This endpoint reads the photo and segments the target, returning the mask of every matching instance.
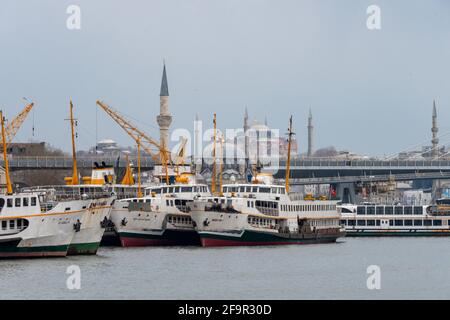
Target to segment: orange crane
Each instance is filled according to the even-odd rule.
[[[161,164],[165,166],[166,183],[169,184],[168,169],[168,165],[171,160],[170,154],[168,150],[146,134],[146,133],[139,129],[133,124],[128,120],[125,119],[120,113],[104,103],[100,101],[97,101],[96,104],[100,107],[136,142],[144,151],[150,155],[155,162],[162,162]],[[154,150],[156,147],[157,151]]]
[[[32,109],[34,105],[34,103],[30,103],[25,106],[25,107],[14,119],[10,121],[10,123],[6,126],[5,130],[6,144],[7,144],[11,143],[29,113]],[[0,145],[3,144],[3,138],[1,138],[0,143]]]

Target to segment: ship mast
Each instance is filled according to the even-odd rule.
[[[220,154],[220,163],[219,182],[219,195],[222,196],[223,194],[223,171],[224,153],[223,145],[224,143],[224,139],[223,135],[221,135],[220,142],[221,153]]]
[[[7,154],[6,132],[5,134],[4,120],[3,113],[0,109],[1,127],[2,133],[3,147],[4,167],[5,171],[6,181],[7,191],[7,195],[11,195],[13,193],[11,181],[9,173],[9,164]]]
[[[138,137],[137,146],[137,157],[138,175],[138,186],[137,197],[139,198],[143,197],[142,191],[141,188],[141,158],[140,141],[140,137]]]
[[[292,114],[289,120],[288,137],[288,148],[287,157],[286,170],[285,183],[286,193],[290,192],[289,191],[289,183],[290,171],[291,147],[292,137],[295,133],[292,130]]]
[[[212,194],[215,194],[216,192],[216,113],[214,113],[213,126],[213,159],[212,178]]]
[[[78,185],[79,183],[77,168],[76,150],[75,143],[75,121],[73,115],[73,104],[71,99],[70,101],[70,119],[71,131],[72,149],[73,167],[73,171],[71,185]]]

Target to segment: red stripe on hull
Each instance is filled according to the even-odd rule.
[[[30,257],[28,258],[45,257],[64,257],[67,255],[67,251],[63,251],[61,252],[16,252],[0,253],[0,258],[25,258]]]
[[[144,238],[124,237],[120,237],[121,246],[124,247],[133,247],[154,246],[164,246],[177,245],[177,241],[162,239],[148,239]]]

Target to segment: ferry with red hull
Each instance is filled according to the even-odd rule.
[[[302,244],[325,243],[334,242],[345,235],[345,230],[339,225],[339,215],[336,207],[337,201],[329,200],[292,200],[286,191],[285,186],[274,185],[272,175],[259,173],[252,183],[223,185],[223,196],[198,199],[193,201],[189,204],[192,218],[203,247],[219,246],[246,246]]]
[[[208,186],[197,182],[195,176],[190,173],[184,173],[177,177],[177,183],[170,185],[160,185],[145,188],[145,196],[138,198],[134,198],[119,200],[115,202],[111,215],[111,220],[120,239],[121,246],[125,247],[142,246],[200,245],[200,240],[194,226],[189,210],[188,203],[194,199],[198,199],[211,196]]]

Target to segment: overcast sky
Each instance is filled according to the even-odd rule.
[[[217,112],[219,128],[241,128],[244,108],[248,107],[250,118],[263,122],[266,115],[270,126],[286,131],[289,114],[293,115],[300,151],[306,151],[306,126],[308,110],[311,106],[314,117],[316,148],[330,146],[370,155],[390,154],[431,139],[431,114],[433,97],[437,100],[440,134],[450,130],[446,120],[450,118],[450,2],[443,0],[428,1],[302,0],[133,0],[129,1],[107,0],[66,1],[58,0],[3,0],[0,7],[0,105],[10,119],[24,106],[23,96],[35,101],[35,140],[49,141],[54,147],[70,150],[69,128],[67,121],[69,98],[73,99],[79,124],[78,149],[87,149],[95,143],[97,117],[98,139],[111,138],[123,145],[134,144],[101,110],[96,111],[95,100],[101,99],[139,121],[139,125],[155,138],[159,137],[156,123],[163,58],[167,66],[171,111],[174,117],[172,128],[184,127],[192,131],[196,112],[203,121],[210,123],[213,112]],[[67,8],[71,3],[81,7],[81,30],[70,30],[66,28]],[[371,3],[381,7],[381,30],[368,30],[366,9]],[[32,138],[32,115],[30,115],[15,141],[27,141]],[[440,141],[450,142],[448,135]]]

